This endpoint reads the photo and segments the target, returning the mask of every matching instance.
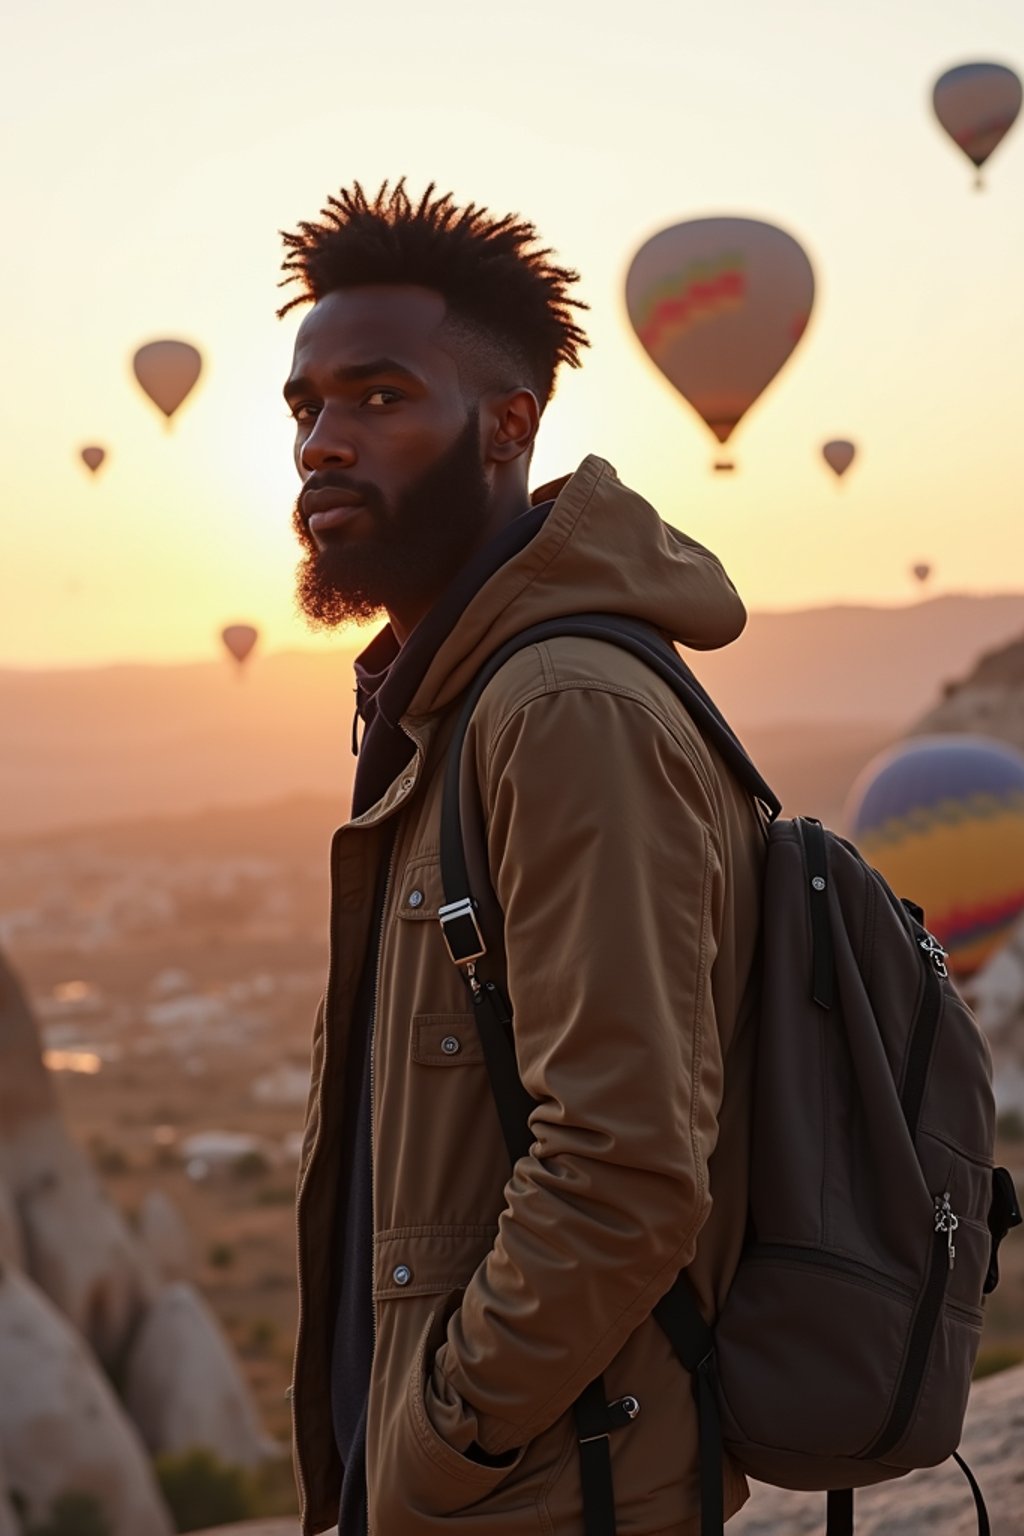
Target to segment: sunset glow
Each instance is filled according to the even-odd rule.
[[[463,200],[521,212],[581,277],[593,347],[580,374],[564,375],[539,437],[534,483],[565,473],[591,451],[608,459],[670,519],[718,551],[751,608],[780,608],[848,601],[906,602],[922,596],[907,570],[922,558],[936,565],[929,592],[1006,590],[1021,586],[1020,339],[1024,323],[1024,133],[1018,130],[993,156],[984,193],[931,116],[932,81],[952,62],[974,55],[1024,65],[1024,16],[1001,1],[912,0],[838,8],[801,0],[728,6],[526,2],[499,21],[467,0],[355,10],[314,0],[293,17],[261,0],[180,0],[173,9],[100,0],[88,8],[47,0],[18,16],[18,46],[6,54],[3,98],[9,139],[21,147],[5,171],[5,381],[0,392],[4,537],[0,665],[35,666],[215,657],[226,624],[258,624],[261,652],[348,643],[311,635],[293,610],[291,423],[280,397],[301,310],[277,322],[280,231],[316,214],[328,194],[355,177],[371,187],[405,172],[414,192],[433,179]],[[730,441],[738,473],[714,477],[712,437],[645,357],[625,318],[622,287],[632,252],[664,224],[715,212],[775,221],[803,244],[815,269],[818,299],[798,351]],[[131,376],[133,349],[159,337],[179,337],[203,349],[205,373],[168,428]],[[821,461],[821,444],[838,436],[858,443],[858,461],[841,485]],[[91,475],[78,456],[85,445],[104,446],[107,460]]]

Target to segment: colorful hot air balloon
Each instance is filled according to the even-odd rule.
[[[80,458],[94,475],[103,463],[106,457],[106,451],[100,446],[86,446],[80,452]]]
[[[912,738],[869,763],[851,793],[846,822],[865,857],[880,870],[898,895],[912,899],[924,907],[927,926],[949,952],[951,971],[960,978],[973,974],[1004,942],[1024,910],[1024,755],[998,740],[966,735]]]
[[[133,359],[133,369],[140,387],[169,420],[191,391],[198,379],[202,368],[201,352],[188,343],[176,340],[159,340],[146,344],[137,350]]]
[[[938,79],[933,90],[933,107],[939,123],[977,169],[976,186],[982,186],[981,168],[1013,125],[1022,106],[1022,84],[1015,71],[1005,66],[992,63],[968,63],[949,70]]]
[[[223,629],[221,636],[224,646],[239,665],[241,667],[255,647],[258,639],[258,631],[255,627],[245,624],[233,624]]]
[[[833,440],[824,444],[822,451],[823,458],[838,478],[842,477],[853,461],[856,455],[856,446],[848,440]]]
[[[814,276],[807,256],[793,237],[768,224],[744,218],[716,217],[689,221],[661,231],[643,245],[632,260],[626,280],[626,304],[632,326],[651,359],[708,425],[720,444],[727,442],[741,418],[783,366],[805,330],[814,301]],[[732,468],[732,461],[721,461],[715,468]]]
[[[932,572],[932,568],[930,564],[921,562],[913,565],[911,569],[912,574],[919,583],[924,584],[927,582]]]

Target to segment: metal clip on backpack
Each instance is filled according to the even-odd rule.
[[[531,1149],[528,1115],[535,1106],[518,1076],[510,1007],[497,981],[487,975],[484,908],[496,911],[492,892],[471,893],[463,832],[460,802],[461,754],[469,719],[487,683],[518,649],[560,636],[587,636],[628,649],[660,674],[759,806],[768,830],[748,1239],[723,1309],[712,1329],[698,1309],[684,1270],[653,1313],[693,1380],[699,1418],[701,1536],[722,1536],[722,1448],[750,1475],[781,1487],[828,1491],[827,1536],[851,1536],[854,1489],[939,1463],[957,1452],[981,1330],[981,1300],[998,1282],[997,1249],[1007,1230],[1021,1221],[1012,1179],[993,1165],[994,1115],[988,1047],[948,974],[942,947],[925,929],[922,909],[898,898],[852,846],[811,819],[782,820],[778,801],[705,691],[669,643],[642,622],[599,614],[548,621],[516,636],[487,661],[464,700],[448,757],[442,804],[441,865],[445,902],[439,915],[448,952],[467,980],[502,1129],[512,1164]],[[599,1376],[574,1406],[580,1456],[585,1536],[616,1536],[609,1435],[635,1418],[640,1406],[631,1396],[610,1404]],[[958,1455],[974,1495],[980,1536],[990,1533],[982,1492]]]

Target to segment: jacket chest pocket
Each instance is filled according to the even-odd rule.
[[[438,1013],[416,1015],[413,1020],[409,1052],[413,1061],[429,1067],[450,1068],[484,1063],[484,1057],[475,1018],[472,1014]]]
[[[470,1002],[467,984],[450,957],[443,936],[438,914],[444,898],[437,854],[412,858],[405,864],[394,887],[381,997],[405,1030],[409,1021],[465,1011]],[[470,1030],[453,1030],[464,1050]],[[444,1057],[440,1048],[443,1035],[432,1043],[439,1049],[428,1054]],[[453,1051],[454,1064],[463,1064],[466,1056]],[[431,1065],[445,1064],[417,1055],[413,1058]],[[430,1030],[423,1028],[424,1049],[429,1042]]]

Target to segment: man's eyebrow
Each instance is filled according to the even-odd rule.
[[[333,371],[332,378],[339,383],[355,383],[371,378],[384,376],[404,378],[413,383],[422,384],[422,379],[410,368],[394,359],[383,357],[368,362],[341,366]],[[300,394],[310,393],[315,394],[316,390],[312,381],[304,377],[288,379],[283,389],[284,399],[289,400]]]

